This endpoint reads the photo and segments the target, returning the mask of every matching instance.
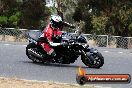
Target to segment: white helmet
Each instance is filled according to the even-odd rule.
[[[51,26],[55,28],[60,28],[62,25],[62,18],[58,15],[51,15],[50,22],[51,22]]]

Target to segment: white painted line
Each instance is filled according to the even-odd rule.
[[[107,87],[99,86],[95,86],[95,88],[110,88],[112,87]]]
[[[106,52],[110,52],[108,51],[103,51]]]
[[[12,45],[10,44],[3,44],[6,45]]]
[[[25,47],[28,45],[21,45]]]
[[[117,52],[120,53],[124,53],[122,52]]]

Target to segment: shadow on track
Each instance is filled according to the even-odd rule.
[[[58,67],[69,67],[76,68],[80,67],[79,65],[67,64],[63,64],[51,63],[44,63],[40,62],[34,63],[31,61],[22,61],[23,63],[27,63],[41,66],[45,66]],[[81,66],[83,68],[89,68],[86,66]]]

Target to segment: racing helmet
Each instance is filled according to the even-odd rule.
[[[58,15],[51,15],[50,22],[52,27],[55,28],[61,28],[62,26],[62,18]]]

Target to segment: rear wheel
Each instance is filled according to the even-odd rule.
[[[91,68],[99,68],[103,66],[104,62],[104,58],[100,52],[96,52],[98,53],[91,53],[93,54],[89,53],[88,55],[88,52],[86,56],[82,56],[82,58],[81,58],[83,63],[87,66]],[[90,59],[93,59],[93,61],[90,61]]]
[[[37,50],[37,46],[33,43],[31,43],[27,45],[26,50],[26,54],[31,61],[32,59],[33,63],[35,63],[40,62],[37,57],[36,57],[30,53],[29,52],[28,50],[31,49],[31,50],[36,48]]]

